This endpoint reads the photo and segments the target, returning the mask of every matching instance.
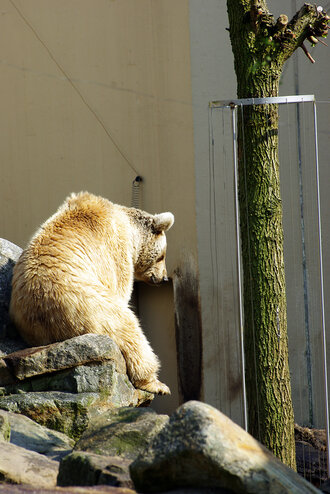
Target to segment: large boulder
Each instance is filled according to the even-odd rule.
[[[7,240],[0,238],[0,340],[9,334],[9,317],[8,313],[11,293],[11,284],[13,267],[20,256],[22,251],[22,249]]]
[[[82,485],[98,485],[102,484],[125,487],[133,487],[129,472],[129,465],[146,447],[154,436],[159,433],[168,421],[168,415],[159,415],[153,410],[146,408],[135,408],[125,407],[106,411],[99,416],[94,417],[76,445],[74,452],[61,460],[58,479],[58,485],[63,486]]]
[[[180,487],[211,488],[224,488],[234,493],[259,494],[297,494],[318,493],[318,490],[273,456],[270,452],[251,436],[216,409],[203,403],[191,401],[178,408],[170,418],[169,422],[151,442],[149,446],[130,466],[131,477],[138,492],[162,492]]]
[[[112,339],[105,335],[85,334],[68,340],[40,347],[29,348],[6,355],[0,359],[0,409],[23,414],[40,424],[64,433],[77,439],[86,428],[92,416],[99,414],[109,408],[128,406],[134,407],[149,404],[153,398],[153,394],[134,388],[126,373],[126,363],[118,347]]]

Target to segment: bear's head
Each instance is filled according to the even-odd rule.
[[[169,212],[153,215],[137,210],[136,209],[135,220],[139,226],[139,248],[137,260],[134,267],[134,273],[135,279],[146,282],[150,284],[157,284],[167,280],[167,274],[165,261],[167,244],[166,239],[165,232],[170,229],[174,222],[174,218],[173,214]]]

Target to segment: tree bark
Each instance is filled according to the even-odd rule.
[[[285,463],[295,469],[294,422],[288,356],[285,281],[283,245],[282,210],[279,173],[278,144],[278,106],[274,104],[247,106],[239,113],[238,138],[240,219],[244,283],[244,331],[249,431]],[[237,98],[254,98],[278,96],[280,78],[284,63],[306,38],[326,35],[328,16],[323,12],[318,12],[313,6],[305,4],[289,23],[286,15],[281,15],[276,22],[270,13],[265,0],[227,0],[231,42],[237,79]]]

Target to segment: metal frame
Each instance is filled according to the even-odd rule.
[[[235,205],[236,238],[237,260],[238,267],[239,313],[242,360],[244,414],[245,429],[247,430],[247,404],[246,395],[245,372],[244,340],[243,329],[244,325],[243,314],[242,268],[241,257],[241,246],[239,222],[238,193],[238,169],[236,119],[236,111],[238,107],[269,104],[280,104],[303,103],[309,102],[313,103],[314,117],[314,132],[315,152],[316,174],[317,200],[318,230],[320,265],[320,277],[322,336],[323,348],[323,361],[325,404],[326,433],[327,441],[327,462],[328,474],[330,477],[330,453],[329,408],[329,401],[327,371],[326,338],[325,307],[324,292],[323,265],[322,239],[321,216],[320,193],[319,165],[318,154],[317,123],[316,101],[314,95],[298,95],[292,96],[238,99],[219,101],[213,101],[209,103],[209,109],[211,113],[216,109],[223,109],[227,108],[232,110],[233,153],[234,169]]]

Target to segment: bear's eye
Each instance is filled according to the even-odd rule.
[[[157,260],[157,262],[160,262],[164,260],[165,256],[163,255],[161,255]]]

